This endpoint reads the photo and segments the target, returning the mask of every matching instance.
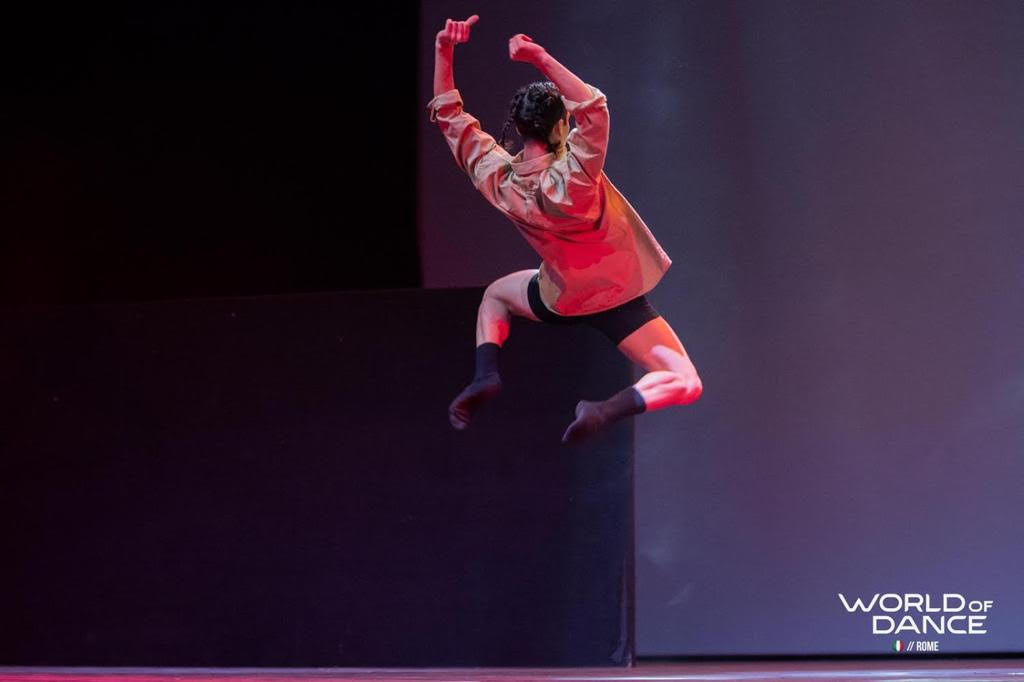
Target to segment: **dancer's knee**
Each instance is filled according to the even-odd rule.
[[[496,280],[486,287],[480,303],[480,308],[500,306],[503,310],[508,308],[507,293],[507,288],[501,280]]]
[[[478,307],[479,311],[496,311],[502,314],[508,307],[502,296],[501,288],[495,282],[488,286],[485,290]]]
[[[526,276],[532,271],[524,271],[520,273],[515,273],[492,282],[485,290],[480,306],[481,311],[490,311],[503,317],[514,315],[525,317],[535,321],[539,321],[538,317],[533,313],[530,307],[528,290],[529,280]]]
[[[673,377],[671,383],[677,404],[683,405],[690,404],[697,401],[703,393],[703,385],[701,380],[695,371],[690,372],[673,372]]]

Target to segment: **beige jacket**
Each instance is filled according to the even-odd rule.
[[[542,259],[539,272],[540,297],[548,308],[560,315],[584,315],[612,308],[653,289],[672,262],[637,213],[602,171],[609,138],[609,117],[605,94],[588,83],[593,96],[581,103],[562,97],[577,126],[570,131],[563,149],[524,161],[522,150],[513,157],[480,127],[478,119],[463,111],[461,94],[455,88],[439,94],[427,104],[431,121],[437,122],[458,164],[485,198],[509,218]]]

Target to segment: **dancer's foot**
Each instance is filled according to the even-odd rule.
[[[646,410],[646,404],[641,394],[631,385],[605,401],[597,402],[585,400],[580,400],[577,404],[575,412],[576,418],[569,426],[562,437],[562,443],[577,443],[586,439],[607,425],[624,417],[641,413]]]
[[[575,409],[575,420],[569,425],[562,438],[562,443],[577,443],[587,438],[601,429],[606,422],[600,411],[599,403],[580,399]]]
[[[498,373],[494,372],[475,379],[453,400],[449,407],[449,420],[454,429],[461,431],[468,428],[471,419],[476,410],[499,394],[501,390],[501,380]]]

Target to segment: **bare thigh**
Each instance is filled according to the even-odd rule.
[[[539,269],[525,269],[508,274],[492,282],[485,291],[485,297],[489,296],[498,300],[506,306],[512,314],[524,317],[534,321],[541,321],[534,314],[529,306],[528,293],[529,280],[537,273]]]
[[[671,371],[687,376],[696,376],[696,370],[680,340],[672,328],[663,317],[658,316],[637,329],[619,343],[617,347],[632,361],[648,371],[664,370]]]

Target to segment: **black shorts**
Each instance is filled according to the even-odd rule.
[[[637,329],[650,320],[657,318],[659,314],[645,296],[641,295],[613,308],[595,313],[575,316],[566,316],[555,313],[546,307],[541,299],[539,291],[538,275],[536,272],[528,283],[528,299],[531,310],[541,321],[556,324],[573,324],[584,323],[595,328],[603,333],[616,345]]]

